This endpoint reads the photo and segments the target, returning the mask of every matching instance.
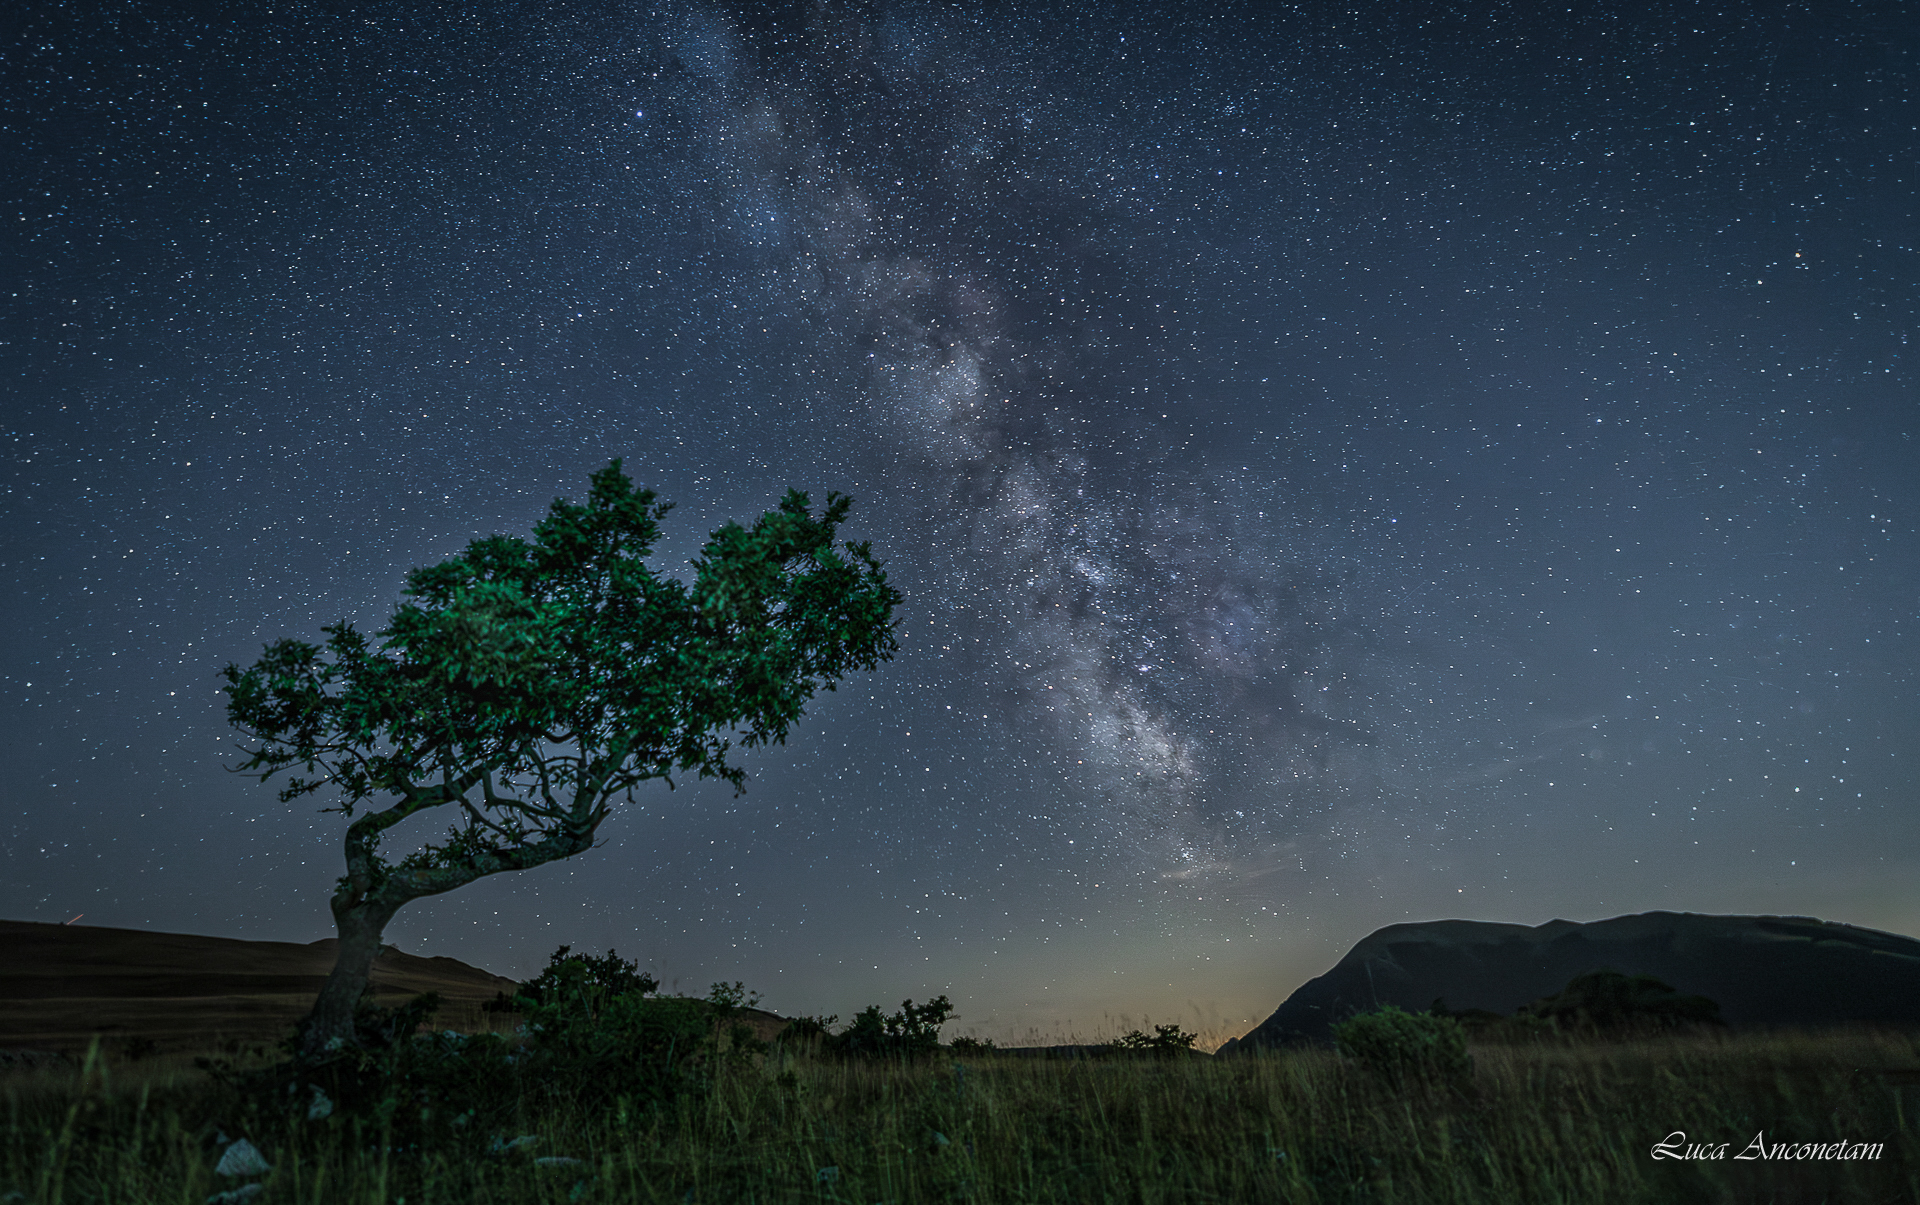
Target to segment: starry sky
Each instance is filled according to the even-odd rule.
[[[815,701],[784,747],[747,754],[748,789],[663,785],[612,817],[591,854],[407,906],[387,932],[401,948],[530,976],[558,944],[634,957],[683,992],[738,978],[789,1016],[948,994],[962,1034],[1057,1041],[1172,1020],[1213,1043],[1249,1028],[1378,925],[1450,917],[1534,923],[1654,910],[1801,914],[1920,934],[1917,383],[1908,345],[1920,312],[1915,24],[1898,3],[1612,3],[804,4],[44,3],[14,13],[0,54],[0,375],[5,438],[0,915],[275,940],[326,937],[343,821],[239,776],[216,671],[340,618],[378,631],[405,575],[493,532],[520,534],[611,459],[675,504],[658,564],[680,574],[711,528],[770,509],[788,486],[856,499],[847,535],[872,542],[904,596],[896,660]]]

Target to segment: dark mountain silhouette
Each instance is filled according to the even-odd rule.
[[[1720,1017],[1731,1027],[1866,1025],[1920,1026],[1920,940],[1807,917],[1727,916],[1653,912],[1588,923],[1556,920],[1540,926],[1452,920],[1386,926],[1360,941],[1332,970],[1300,987],[1260,1026],[1216,1051],[1330,1043],[1332,1024],[1387,1003],[1409,1011],[1426,1011],[1438,997],[1454,1011],[1485,1010],[1504,1015],[1559,992],[1575,977],[1603,970],[1656,977],[1683,995],[1706,997],[1720,1006]]]
[[[335,938],[306,944],[255,941],[88,926],[0,921],[0,1049],[83,1050],[96,1034],[110,1044],[135,1039],[151,1040],[159,1051],[211,1049],[216,1043],[273,1044],[307,1011],[336,959]],[[376,961],[372,978],[376,1001],[390,1005],[431,990],[444,1000],[437,1022],[455,1028],[479,1028],[479,1004],[515,987],[514,982],[450,958],[413,956],[389,947]]]
[[[0,1068],[41,1065],[45,1052],[83,1053],[97,1035],[111,1054],[125,1051],[133,1042],[151,1043],[153,1053],[199,1052],[278,1043],[307,1012],[337,957],[336,938],[304,944],[245,940],[101,927],[0,920]],[[391,1007],[430,990],[442,998],[432,1025],[466,1032],[511,1030],[520,1020],[512,1014],[489,1014],[482,1007],[501,993],[513,994],[517,982],[451,958],[414,956],[388,946],[375,962],[371,979],[376,1003]],[[762,1009],[745,1009],[739,1019],[765,1041],[779,1034],[790,1022]]]

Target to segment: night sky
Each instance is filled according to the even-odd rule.
[[[631,956],[686,993],[738,978],[788,1016],[949,995],[962,1033],[1061,1040],[1172,1020],[1214,1042],[1247,1029],[1378,925],[1451,917],[1543,924],[1649,910],[1801,914],[1920,934],[1920,704],[1914,671],[1920,610],[1920,413],[1908,343],[1920,314],[1918,27],[1906,4],[1470,3],[1120,5],[170,4],[38,2],[13,11],[0,58],[0,369],[6,442],[0,916],[280,940],[327,937],[344,821],[243,778],[216,671],[341,618],[378,631],[409,570],[533,523],[611,459],[676,505],[657,562],[679,574],[712,527],[769,510],[788,486],[856,499],[847,536],[870,540],[905,598],[897,659],[815,701],[785,747],[747,753],[748,789],[661,784],[607,822],[592,853],[406,907],[387,940],[522,977],[561,944]]]

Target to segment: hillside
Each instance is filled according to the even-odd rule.
[[[215,1044],[270,1044],[280,1039],[309,1007],[336,959],[334,938],[305,944],[257,941],[88,926],[0,920],[0,1049],[80,1050],[97,1034],[112,1044],[145,1037],[163,1051],[211,1049]],[[514,986],[514,981],[447,957],[420,957],[389,948],[376,962],[372,977],[378,1001],[391,1004],[427,990],[439,993],[444,1002],[440,1022],[462,1029],[480,1025],[479,1004]]]
[[[1559,990],[1576,976],[1600,970],[1653,975],[1685,995],[1703,995],[1719,1004],[1724,1021],[1736,1028],[1820,1028],[1847,1026],[1920,1027],[1920,940],[1808,917],[1730,916],[1653,912],[1582,924],[1559,919],[1539,926],[1455,920],[1391,925],[1359,941],[1333,969],[1301,986],[1260,1026],[1218,1051],[1331,1043],[1331,1027],[1348,1016],[1387,1004],[1423,1012],[1439,997],[1453,1010],[1482,1009],[1504,1015]]]

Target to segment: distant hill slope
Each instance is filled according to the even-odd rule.
[[[1503,1014],[1562,989],[1574,976],[1601,969],[1656,976],[1684,995],[1704,995],[1720,1004],[1723,1018],[1732,1026],[1821,1026],[1847,1024],[1920,1026],[1920,940],[1806,917],[1730,916],[1653,912],[1582,924],[1559,919],[1540,926],[1452,920],[1386,926],[1360,941],[1332,970],[1300,987],[1260,1026],[1215,1053],[1258,1047],[1331,1043],[1331,1025],[1357,1012],[1387,1004],[1422,1012],[1440,997],[1451,1010],[1484,1009]]]
[[[216,1043],[269,1044],[278,1041],[309,1008],[336,959],[334,938],[306,944],[254,941],[87,926],[0,921],[0,1048],[83,1049],[97,1033],[111,1043],[137,1037],[152,1039],[162,1050],[207,1049]],[[438,1022],[453,1028],[470,1028],[479,1024],[479,1004],[513,988],[514,981],[445,957],[423,958],[389,949],[376,960],[372,976],[377,1000],[388,1004],[431,990],[445,1001]]]

